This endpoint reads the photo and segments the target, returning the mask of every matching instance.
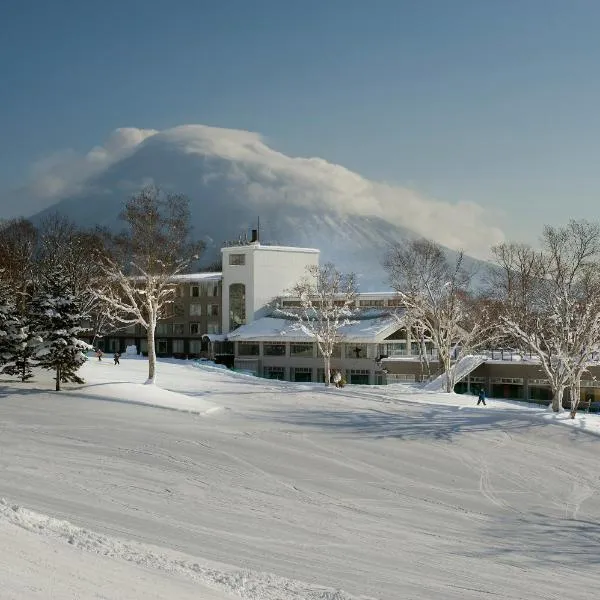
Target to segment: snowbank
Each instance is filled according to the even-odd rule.
[[[83,529],[67,521],[53,518],[9,503],[0,497],[0,533],[4,530],[7,523],[44,537],[61,541],[76,549],[106,558],[115,559],[143,567],[148,573],[161,572],[191,580],[202,587],[196,591],[205,593],[196,596],[207,600],[236,597],[251,600],[363,600],[369,600],[364,596],[351,596],[341,591],[300,582],[270,574],[237,569],[215,563],[202,563],[197,559],[177,552],[135,542],[122,540]],[[134,598],[147,598],[147,591],[138,590]],[[92,588],[87,591],[86,597],[96,597],[96,589]],[[182,597],[176,592],[172,589],[170,597]],[[73,581],[81,581],[81,576],[73,574]],[[13,549],[19,544],[14,538],[11,542]]]

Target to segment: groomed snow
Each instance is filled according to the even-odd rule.
[[[90,360],[82,370],[87,384],[53,393],[50,376],[42,373],[29,385],[0,380],[0,498],[0,548],[0,580],[1,598],[177,598],[299,600],[341,600],[364,597],[384,599],[559,598],[596,598],[600,583],[597,548],[600,541],[600,481],[597,469],[600,418],[584,414],[573,420],[525,404],[489,399],[487,407],[475,407],[476,397],[417,391],[408,386],[330,388],[263,380],[193,363],[158,362],[158,387],[144,386],[147,367],[145,360],[123,358],[120,365]]]

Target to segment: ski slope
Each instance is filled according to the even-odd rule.
[[[600,586],[596,565],[600,528],[600,482],[596,466],[600,441],[597,416],[583,414],[574,421],[516,403],[490,400],[488,407],[475,407],[476,398],[414,391],[404,386],[331,388],[266,380],[186,363],[159,362],[157,387],[138,385],[146,379],[146,361],[123,358],[121,366],[89,360],[83,370],[87,383],[56,394],[49,376],[42,373],[29,385],[0,380],[0,533],[0,567],[1,598],[177,598],[298,600],[528,598],[594,599]]]

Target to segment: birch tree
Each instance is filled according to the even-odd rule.
[[[331,376],[331,358],[335,348],[342,340],[340,329],[345,326],[356,322],[353,318],[357,289],[355,274],[341,274],[332,263],[327,263],[321,266],[313,265],[307,267],[307,274],[287,292],[293,297],[298,299],[300,306],[298,310],[284,310],[279,307],[279,312],[285,316],[296,319],[301,330],[314,339],[324,362],[325,385],[329,387]]]
[[[454,264],[449,261],[440,245],[430,240],[419,239],[406,244],[395,244],[385,258],[384,267],[388,273],[391,285],[398,294],[407,313],[407,320],[420,330],[426,332],[437,350],[442,370],[446,377],[446,392],[452,392],[455,384],[456,370],[452,368],[461,358],[485,345],[493,332],[486,305],[470,291],[472,274],[463,267],[463,254],[459,253]]]
[[[156,380],[156,365],[155,332],[158,320],[165,316],[167,306],[172,303],[175,291],[172,277],[185,271],[198,257],[204,246],[202,242],[190,242],[190,224],[189,201],[185,196],[163,193],[154,185],[143,189],[126,203],[121,216],[128,229],[114,239],[113,256],[102,256],[99,265],[107,280],[108,289],[97,291],[97,297],[108,305],[113,312],[115,321],[124,326],[138,324],[145,328],[147,336],[148,360],[148,378],[146,383],[153,384]]]

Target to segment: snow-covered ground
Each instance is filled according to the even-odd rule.
[[[0,498],[0,597],[9,599],[48,598],[169,598],[301,600],[342,600],[365,597],[384,599],[534,598],[563,599],[597,598],[599,588],[600,480],[597,464],[600,418],[584,414],[573,421],[527,405],[490,399],[487,407],[475,407],[476,397],[415,391],[407,386],[326,388],[315,385],[268,381],[192,363],[159,362],[157,387],[141,385],[146,377],[146,361],[123,358],[120,365],[92,360],[84,366],[85,385],[54,393],[50,376],[42,373],[29,385],[0,380]]]

